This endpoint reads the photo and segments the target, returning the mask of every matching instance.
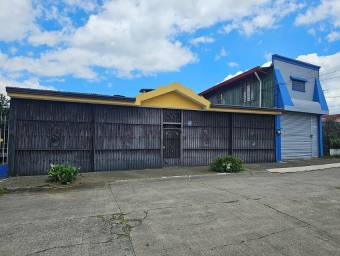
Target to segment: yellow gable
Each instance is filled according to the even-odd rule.
[[[152,107],[168,108],[189,109],[199,110],[206,109],[210,108],[210,102],[204,98],[196,94],[190,89],[183,86],[177,83],[173,83],[166,86],[162,86],[152,91],[138,95],[136,98],[136,105]]]
[[[168,108],[189,109],[194,109],[196,110],[203,109],[202,106],[183,96],[176,92],[170,92],[150,99],[148,99],[142,102],[141,106],[155,107]]]

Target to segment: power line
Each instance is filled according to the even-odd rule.
[[[328,78],[320,79],[320,81],[324,81],[329,80],[336,78],[339,78],[340,76],[339,74],[338,76],[336,76]]]
[[[340,105],[329,105],[331,106],[327,106],[334,109],[338,109],[340,106]]]
[[[320,72],[320,75],[331,73],[339,71],[340,65],[338,65],[334,67],[333,66],[332,70],[326,72]],[[333,71],[334,68],[336,70]]]
[[[324,73],[320,73],[320,77],[323,76],[335,73],[340,71],[340,70],[335,70],[335,71]]]

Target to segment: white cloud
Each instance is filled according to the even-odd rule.
[[[9,72],[28,72],[35,75],[44,76],[58,76],[71,75],[87,79],[97,79],[95,68],[102,68],[113,71],[119,76],[148,75],[161,72],[177,71],[183,66],[196,61],[197,57],[189,48],[177,39],[179,35],[193,33],[200,29],[207,28],[218,23],[230,24],[248,35],[260,29],[274,27],[280,19],[300,6],[293,1],[287,0],[272,1],[268,0],[247,0],[243,1],[231,0],[188,0],[183,2],[182,0],[164,1],[150,0],[146,1],[134,0],[108,0],[103,2],[102,6],[96,6],[97,0],[63,0],[70,6],[93,11],[86,22],[78,28],[74,28],[72,22],[52,4],[38,4],[36,8],[40,18],[57,21],[67,29],[58,31],[46,31],[33,23],[36,10],[32,10],[29,0],[16,0],[16,2],[27,2],[29,8],[25,9],[23,17],[26,17],[28,12],[29,20],[24,22],[29,27],[21,26],[24,32],[16,33],[14,38],[21,38],[28,34],[28,42],[34,45],[44,44],[54,48],[31,57],[25,56],[18,56],[12,57],[2,54],[1,68]],[[9,16],[6,10],[7,18],[5,24],[9,24],[16,19],[16,15]],[[198,39],[197,43],[212,42],[210,37]],[[217,60],[227,55],[224,49],[216,56]],[[220,8],[226,6],[233,6],[233,8]],[[8,4],[13,2],[9,0],[4,0]]]
[[[202,44],[213,43],[215,41],[214,38],[213,38],[209,36],[201,36],[196,38],[195,38],[190,41],[190,44],[195,45]]]
[[[25,88],[38,89],[55,90],[55,88],[51,86],[47,86],[41,85],[38,79],[37,78],[33,78],[25,80],[21,82],[16,81],[14,80],[8,79],[0,75],[0,93],[6,95],[6,87],[16,87]]]
[[[228,66],[231,68],[234,68],[239,66],[240,65],[236,62],[228,62]]]
[[[297,59],[303,61],[317,65],[321,66],[320,73],[320,77],[321,83],[323,87],[327,102],[329,106],[331,113],[340,113],[340,85],[339,87],[340,81],[340,52],[330,55],[320,56],[315,53],[305,55],[301,55],[297,57]]]
[[[218,55],[217,53],[214,59],[216,61],[220,60],[220,59],[225,57],[229,54],[228,53],[225,49],[226,48],[222,47],[219,52]]]
[[[280,20],[289,14],[302,8],[303,4],[299,4],[294,1],[287,1],[281,0],[279,1],[275,1],[268,6],[263,6],[259,5],[255,7],[252,11],[252,15],[250,15],[236,19],[232,22],[224,26],[222,32],[229,33],[234,30],[237,30],[246,35],[249,36],[260,30],[264,29],[268,29],[275,28],[278,24]]]
[[[53,46],[64,40],[64,35],[62,31],[43,31],[37,30],[31,34],[28,38],[28,42],[34,46],[41,45]]]
[[[338,0],[321,0],[320,4],[316,6],[313,6],[307,9],[307,11],[303,14],[298,15],[298,16],[295,21],[296,26],[297,25],[306,25],[318,23],[318,22],[328,20],[336,27],[340,27],[340,1]]]
[[[316,30],[313,28],[311,28],[307,30],[308,33],[313,36],[316,36]]]
[[[0,40],[4,41],[8,41],[19,40],[25,37],[29,31],[34,28],[34,12],[32,7],[31,0],[0,0]]]
[[[272,60],[272,55],[274,55],[270,52],[265,52],[264,57],[267,62]]]
[[[92,11],[96,9],[97,9],[98,3],[98,1],[96,0],[63,0],[65,4],[69,5],[70,6],[82,9],[86,11]]]
[[[72,75],[83,78],[88,79],[96,79],[96,74],[88,66],[91,62],[92,58],[96,58],[96,55],[76,49],[71,49],[49,52],[45,54],[42,54],[40,58],[36,59],[35,58],[18,56],[12,58],[8,58],[8,56],[0,52],[0,67],[10,73],[15,72],[28,72],[35,75],[51,77],[55,77],[67,75]],[[79,63],[87,63],[88,65],[82,65]]]
[[[266,68],[271,66],[272,65],[272,61],[269,61],[265,62],[265,63],[261,65],[261,67]]]
[[[338,31],[333,31],[327,35],[327,40],[330,42],[332,42],[340,40],[340,32]]]
[[[299,26],[303,25],[314,26],[307,31],[312,35],[316,37],[318,32],[322,33],[324,32],[328,33],[326,37],[328,42],[332,42],[336,41],[340,39],[340,32],[335,30],[340,27],[340,0],[322,0],[318,5],[309,7],[304,13],[297,16],[295,20],[295,25]],[[318,41],[321,42],[321,38],[318,38]]]
[[[238,75],[243,73],[243,71],[237,71],[236,73],[230,74],[226,77],[225,77],[223,81],[229,80],[230,79]]]
[[[18,49],[15,47],[10,47],[9,52],[13,55],[15,55],[16,54]]]

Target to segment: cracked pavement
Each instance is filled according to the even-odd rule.
[[[133,180],[108,184],[102,187],[89,188],[59,192],[12,193],[0,196],[0,255],[146,255],[277,255],[340,255],[340,168],[328,170],[280,175],[260,172],[253,174],[236,174],[224,176],[183,179],[149,180]]]

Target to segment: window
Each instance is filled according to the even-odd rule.
[[[243,100],[244,104],[245,102],[249,102],[254,100],[254,89],[250,81],[246,81],[244,85],[243,86]]]
[[[295,79],[292,78],[292,90],[301,92],[305,92],[306,90],[305,85],[306,81]]]

